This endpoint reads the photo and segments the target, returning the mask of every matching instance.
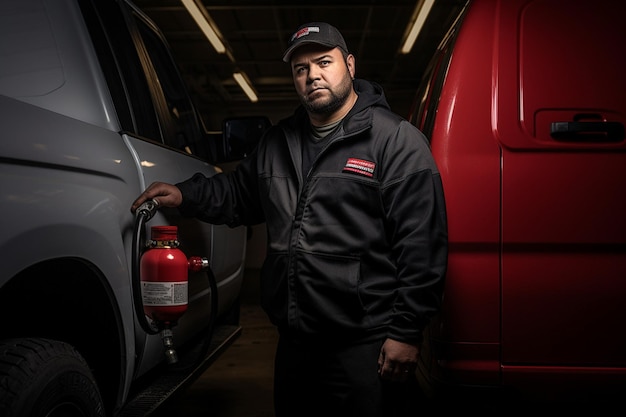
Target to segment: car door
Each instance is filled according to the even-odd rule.
[[[98,48],[102,64],[116,67],[107,74],[108,87],[114,99],[118,118],[123,127],[122,137],[134,154],[144,188],[156,180],[174,184],[189,178],[198,171],[209,177],[221,170],[208,161],[214,156],[186,88],[161,32],[143,13],[131,4],[123,3],[124,25],[114,19],[104,20],[106,28],[106,46]],[[186,255],[206,258],[210,261],[212,274],[217,280],[219,313],[236,304],[242,280],[247,236],[245,227],[231,228],[224,226],[215,226],[192,219],[182,218],[176,209],[162,208],[146,225],[146,236],[150,235],[150,227],[160,225],[177,225],[181,249]],[[212,311],[209,278],[209,272],[189,272],[189,296],[188,309],[174,328],[174,342],[178,345],[206,331]],[[136,342],[141,345],[145,343],[145,350],[139,355],[142,359],[141,373],[163,359],[163,347],[158,334]],[[102,16],[106,16],[106,5],[100,2]],[[112,56],[106,56],[109,50]]]

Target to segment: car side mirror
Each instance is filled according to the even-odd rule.
[[[251,153],[257,145],[263,135],[271,126],[269,118],[262,116],[252,116],[250,117],[238,117],[225,119],[223,122],[222,135],[222,157],[223,161],[229,162],[243,159]]]

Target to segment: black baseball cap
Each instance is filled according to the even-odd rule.
[[[290,38],[288,42],[288,47],[283,55],[283,62],[289,62],[291,55],[296,48],[306,44],[317,44],[332,48],[338,47],[348,54],[348,49],[344,39],[338,29],[328,23],[320,22],[312,22],[301,25]]]

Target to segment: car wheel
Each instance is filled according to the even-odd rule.
[[[7,417],[19,417],[23,416],[40,417],[104,417],[105,413],[103,403],[95,380],[85,360],[71,345],[63,342],[40,338],[26,338],[0,341],[0,415]]]

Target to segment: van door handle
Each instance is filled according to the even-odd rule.
[[[602,142],[618,142],[624,139],[625,132],[624,125],[619,122],[585,122],[576,121],[572,122],[552,122],[550,136],[554,139],[559,140],[583,142],[585,141]]]

